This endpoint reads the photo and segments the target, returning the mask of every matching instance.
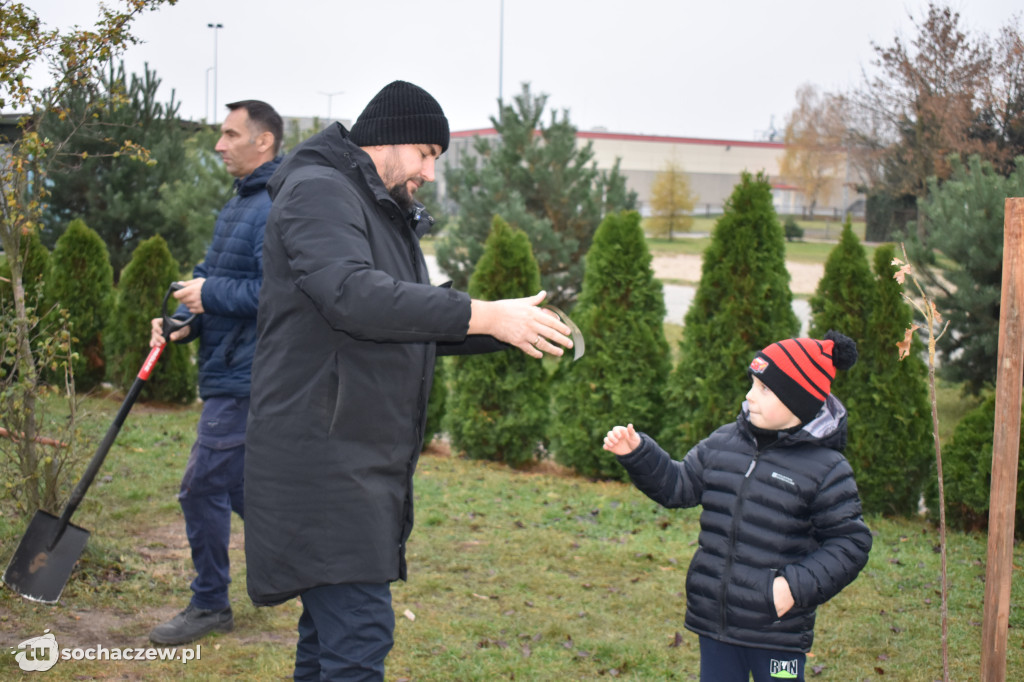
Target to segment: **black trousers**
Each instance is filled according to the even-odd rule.
[[[749,682],[751,674],[755,682],[779,682],[783,680],[795,680],[803,682],[806,657],[805,653],[748,647],[723,643],[701,636],[700,641],[701,662],[700,666],[700,682]]]
[[[297,646],[294,679],[300,681],[382,682],[384,678],[384,661],[392,647],[395,622],[389,584],[358,583],[321,586],[302,593],[301,598],[303,609],[298,625],[299,640]]]

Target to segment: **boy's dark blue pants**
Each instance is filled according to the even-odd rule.
[[[191,586],[193,591],[192,604],[199,609],[221,610],[229,606],[230,565],[228,552],[232,511],[243,517],[244,505],[244,438],[249,399],[219,397],[205,400],[198,428],[198,434],[182,479],[179,500],[183,512],[196,575]]]
[[[384,661],[392,647],[395,622],[389,583],[355,583],[322,586],[306,590],[301,596],[303,611],[298,624],[299,641],[297,646],[294,676],[295,681],[383,682],[384,678]]]
[[[784,680],[794,680],[804,682],[805,653],[755,648],[721,643],[701,635],[700,640],[701,661],[700,666],[700,682],[749,682],[751,674],[755,682],[780,682]]]

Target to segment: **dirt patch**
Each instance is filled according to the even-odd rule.
[[[190,550],[183,522],[180,521],[139,531],[136,554],[143,564],[145,573],[156,581],[180,586],[180,598],[161,606],[136,609],[131,602],[108,608],[63,608],[64,600],[56,606],[38,606],[48,610],[47,627],[59,635],[61,647],[90,647],[99,644],[109,648],[150,646],[147,635],[153,627],[172,618],[185,607],[190,596],[188,586],[193,576]],[[233,565],[243,562],[244,538],[241,523],[231,534],[229,548]],[[40,633],[30,633],[18,626],[18,616],[0,603],[0,621],[5,629],[23,633],[26,637]],[[275,633],[255,631],[231,635],[240,641],[263,641],[280,639]],[[238,571],[233,569],[232,573],[237,578]],[[70,580],[76,580],[74,573]]]
[[[702,262],[702,257],[698,255],[682,254],[674,255],[658,255],[653,257],[652,265],[656,278],[665,281],[696,283],[700,281]],[[824,268],[822,264],[812,264],[787,261],[787,268],[791,276],[790,287],[792,294],[813,294],[823,274]]]

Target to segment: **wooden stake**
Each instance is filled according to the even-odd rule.
[[[1003,262],[992,468],[981,660],[981,678],[983,682],[1004,682],[1006,678],[1007,636],[1010,605],[1015,509],[1021,412],[1024,345],[1024,237],[1024,198],[1007,198],[1005,202]]]

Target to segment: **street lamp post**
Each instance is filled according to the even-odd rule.
[[[204,120],[209,120],[208,116],[210,112],[209,102],[210,96],[210,75],[214,68],[215,67],[207,67],[205,75],[205,89],[204,116]]]
[[[212,28],[214,32],[214,64],[212,68],[214,73],[213,90],[213,100],[212,123],[216,124],[217,118],[217,83],[219,75],[219,71],[217,65],[218,50],[217,43],[217,34],[219,29],[223,28],[223,24],[219,23],[207,23],[208,28]]]
[[[319,94],[325,95],[328,99],[327,118],[327,123],[330,123],[332,121],[331,116],[331,108],[332,100],[333,96],[338,95],[344,94],[344,91],[328,92],[319,91]]]
[[[502,107],[503,91],[503,54],[504,32],[504,0],[500,0],[500,7],[499,34],[499,54],[498,95],[499,107]]]

